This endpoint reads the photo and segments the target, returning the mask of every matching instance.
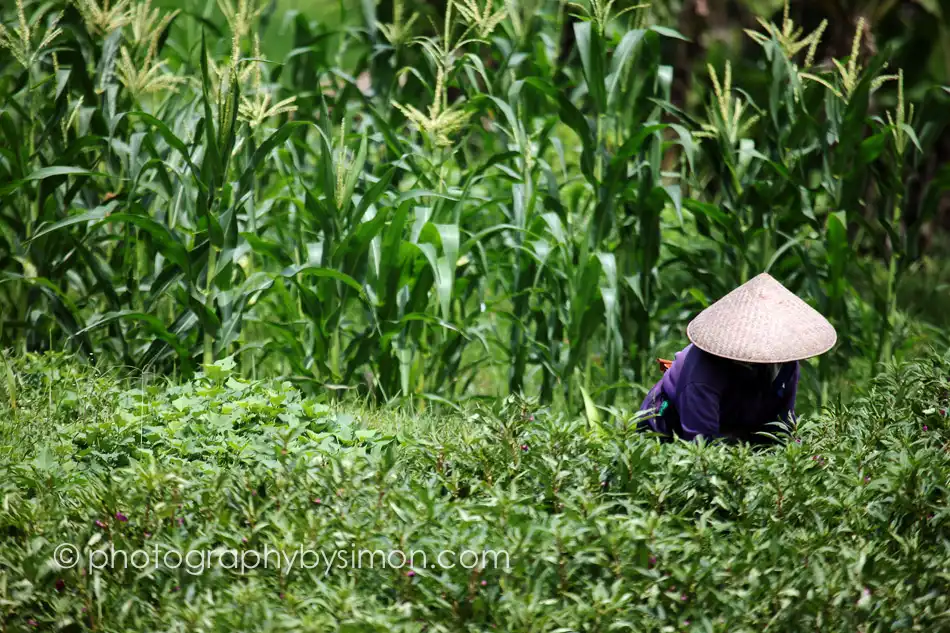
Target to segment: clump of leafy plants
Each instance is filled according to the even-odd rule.
[[[140,0],[16,0],[0,11],[0,346],[19,351],[64,350],[145,372],[187,376],[229,356],[245,378],[280,375],[313,392],[354,390],[383,403],[399,397],[419,401],[522,394],[578,408],[582,389],[601,406],[636,398],[650,379],[654,355],[682,347],[684,322],[711,301],[760,272],[769,271],[825,313],[839,330],[841,344],[804,377],[824,403],[853,362],[869,377],[881,363],[914,351],[919,328],[902,316],[898,290],[915,268],[923,230],[950,182],[946,169],[920,177],[949,120],[946,90],[905,90],[903,68],[888,68],[888,50],[868,54],[863,21],[855,25],[851,49],[831,50],[823,27],[805,31],[786,10],[743,34],[752,56],[712,63],[684,102],[674,98],[673,47],[686,46],[663,3],[450,0],[439,4],[362,2],[351,26],[311,19],[256,0],[219,0],[198,13]],[[261,38],[277,26],[287,53],[270,59]]]
[[[282,381],[243,381],[226,358],[184,382],[123,377],[79,364],[67,356],[45,355],[10,358],[17,405],[0,402],[0,614],[8,630],[149,631],[171,627],[213,631],[340,630],[359,631],[618,630],[657,631],[945,630],[949,625],[947,506],[950,358],[940,356],[892,367],[874,379],[853,403],[803,418],[786,444],[761,449],[713,444],[663,443],[630,431],[631,416],[619,409],[590,421],[518,399],[425,418],[401,407],[368,411],[357,402],[324,404]],[[242,574],[218,567],[194,573],[161,565],[144,570],[64,568],[52,562],[57,545],[72,543],[82,557],[115,549],[286,549],[506,551],[508,564],[441,567],[334,569],[254,569]],[[601,470],[614,462],[626,465],[605,490]]]

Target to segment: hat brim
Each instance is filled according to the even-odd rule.
[[[818,312],[767,274],[762,274],[737,288],[701,312],[687,327],[687,336],[696,347],[716,356],[740,362],[757,363],[779,363],[803,360],[824,354],[833,348],[837,341],[837,334],[833,326]]]

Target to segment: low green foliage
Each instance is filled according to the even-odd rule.
[[[233,354],[244,377],[284,375],[314,391],[345,385],[382,400],[524,393],[581,408],[581,386],[593,402],[612,405],[645,386],[657,350],[683,344],[683,325],[699,309],[758,272],[769,271],[821,310],[838,327],[840,344],[805,379],[825,396],[855,357],[873,367],[915,346],[898,306],[898,291],[918,256],[919,238],[950,183],[950,171],[925,165],[950,121],[947,93],[937,85],[905,95],[902,69],[887,68],[888,50],[868,55],[857,23],[850,52],[826,48],[821,29],[804,33],[786,13],[742,36],[754,51],[742,64],[716,61],[686,104],[674,102],[673,48],[683,41],[665,7],[605,2],[451,0],[443,3],[364,2],[345,24],[279,10],[254,0],[223,0],[179,12],[154,7],[146,0],[16,0],[0,13],[0,349],[70,351],[142,370],[190,375],[202,365]],[[263,59],[260,38],[277,28],[289,50],[281,59]]]
[[[943,410],[948,402],[950,359],[938,358],[892,368],[874,380],[851,407],[805,418],[787,445],[762,449],[685,443],[663,444],[633,431],[634,417],[601,411],[597,421],[570,417],[515,399],[442,418],[419,419],[397,409],[373,411],[306,398],[287,383],[242,381],[224,359],[186,383],[122,381],[59,356],[13,358],[18,407],[0,402],[0,617],[8,630],[185,631],[695,631],[950,631],[947,487],[950,480],[950,426]],[[180,550],[286,548],[508,551],[510,566],[397,569],[258,569],[242,575],[217,567],[196,574],[180,569],[63,570],[49,562],[60,543],[75,544],[83,555],[109,547],[128,551],[156,546]]]

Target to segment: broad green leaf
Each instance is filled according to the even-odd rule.
[[[861,142],[859,150],[860,159],[862,163],[867,164],[874,162],[880,155],[885,148],[890,135],[886,132],[882,132],[866,138]]]
[[[442,254],[439,259],[436,277],[437,289],[443,318],[447,320],[451,319],[451,306],[460,242],[458,225],[448,225],[438,224],[434,226],[438,231],[441,242]]]
[[[689,42],[689,39],[674,29],[658,25],[654,25],[648,28],[654,32],[665,37]]]
[[[79,214],[72,215],[63,220],[44,227],[40,229],[26,242],[27,244],[58,230],[66,227],[98,221],[108,217],[118,205],[118,201],[113,200],[104,205],[90,211]]]
[[[605,113],[607,104],[605,84],[604,61],[603,57],[604,51],[602,37],[593,27],[592,22],[583,21],[574,23],[576,44],[581,58],[584,75],[590,95],[598,112]]]
[[[364,133],[354,161],[348,165],[344,180],[344,187],[341,196],[344,208],[348,204],[352,196],[357,183],[363,171],[366,159],[367,151],[367,135]],[[359,221],[359,218],[354,219]]]
[[[595,404],[584,387],[582,385],[580,388],[584,404],[586,418],[590,427],[595,427],[599,425],[600,421],[599,413]]]
[[[188,357],[188,351],[182,346],[177,337],[169,332],[162,321],[153,315],[127,310],[105,313],[97,320],[75,333],[76,336],[86,333],[117,321],[138,321],[146,325],[150,332],[174,348],[182,358]]]
[[[305,265],[290,266],[281,271],[280,275],[287,278],[296,278],[309,276],[323,278],[329,278],[343,283],[357,291],[362,295],[364,291],[362,287],[355,279],[339,271],[318,266],[311,264],[303,264]]]
[[[617,91],[627,66],[631,59],[637,47],[643,38],[645,31],[641,29],[634,29],[626,33],[619,44],[614,51],[611,60],[611,72],[607,79],[607,102],[611,104],[615,103],[617,96]]]
[[[280,128],[274,132],[255,150],[242,175],[241,180],[246,183],[250,183],[252,177],[264,162],[272,151],[287,140],[292,133],[302,128],[313,126],[313,123],[306,121],[290,121],[282,124]]]
[[[25,184],[50,178],[66,176],[89,177],[108,177],[108,174],[70,166],[51,166],[35,170],[26,177],[20,180],[7,185],[0,188],[0,195],[7,195],[18,189]]]

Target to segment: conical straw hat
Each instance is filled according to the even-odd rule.
[[[688,326],[686,334],[695,346],[713,355],[737,361],[755,363],[779,363],[805,359],[825,353],[837,342],[836,330],[824,317],[768,274],[763,273],[737,288],[704,310]]]

